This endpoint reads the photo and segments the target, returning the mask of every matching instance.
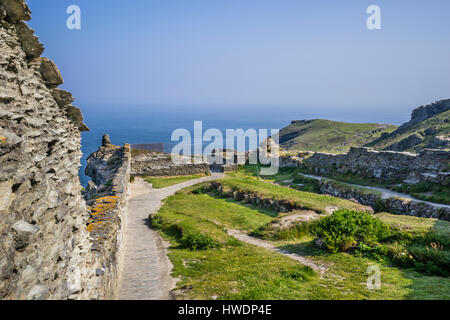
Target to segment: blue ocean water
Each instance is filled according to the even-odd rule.
[[[166,152],[170,151],[177,142],[171,142],[171,135],[174,130],[180,128],[188,129],[193,136],[194,121],[203,121],[203,131],[212,128],[217,128],[225,134],[225,129],[270,129],[280,129],[289,124],[292,120],[313,119],[328,119],[338,121],[369,123],[367,122],[399,124],[409,120],[410,114],[406,108],[373,108],[370,113],[367,109],[349,108],[286,107],[274,107],[222,106],[207,107],[203,106],[172,106],[158,105],[136,106],[115,105],[115,106],[84,105],[80,106],[90,131],[82,134],[82,148],[83,156],[80,171],[80,178],[82,185],[86,185],[89,179],[84,173],[87,157],[100,146],[103,134],[109,134],[113,144],[120,145],[127,143],[133,144],[144,143],[164,143]]]

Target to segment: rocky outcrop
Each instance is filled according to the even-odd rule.
[[[125,151],[125,147],[121,147],[111,144],[110,139],[108,135],[104,135],[102,144],[97,151],[93,153],[88,157],[85,172],[86,175],[93,179],[89,182],[84,194],[85,199],[89,204],[97,198],[113,195],[113,182],[119,170],[122,166],[124,161],[124,157],[129,158]]]
[[[397,151],[401,151],[409,149],[415,146],[424,142],[424,140],[423,136],[418,133],[415,133],[398,142],[393,144],[386,149],[388,150]]]
[[[416,109],[412,112],[411,120],[398,128],[398,131],[402,131],[415,124],[425,120],[449,110],[450,110],[450,99],[445,100],[441,100],[428,105],[422,106]]]

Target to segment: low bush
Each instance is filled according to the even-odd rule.
[[[197,232],[186,232],[182,237],[180,240],[180,243],[183,248],[187,248],[193,251],[210,249],[211,248],[217,247],[218,245],[216,241],[206,234],[201,233]]]
[[[392,234],[390,228],[380,220],[369,213],[365,212],[360,212],[346,209],[342,209],[336,211],[330,216],[324,218],[318,221],[311,226],[311,231],[313,235],[321,239],[325,248],[334,253],[347,251],[351,248],[355,248],[360,242],[368,244],[383,240],[389,238]]]

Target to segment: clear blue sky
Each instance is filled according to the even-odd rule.
[[[419,1],[409,0],[310,0],[131,0],[28,0],[33,19],[29,23],[46,47],[44,54],[54,60],[60,68],[65,80],[63,87],[70,90],[81,104],[123,104],[134,105],[154,103],[185,105],[274,105],[294,108],[298,106],[378,108],[402,108],[409,110],[419,105],[450,97],[450,0]],[[382,30],[370,31],[366,28],[366,8],[372,4],[380,5],[382,13]],[[72,4],[80,5],[82,12],[82,30],[66,29],[66,8]]]

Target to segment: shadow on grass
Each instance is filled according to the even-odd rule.
[[[309,241],[301,242],[296,244],[292,244],[279,246],[276,248],[278,249],[298,254],[306,257],[309,256],[313,257],[314,256],[318,257],[322,256],[323,257],[328,255],[330,254],[326,251],[315,247],[313,239]]]
[[[423,237],[422,243],[426,253],[421,259],[425,260],[430,259],[431,264],[421,268],[420,273],[411,268],[403,270],[403,276],[411,281],[409,288],[410,292],[407,298],[415,300],[450,300],[450,237],[450,222],[439,220],[435,220],[432,226],[429,230]],[[439,272],[435,271],[439,268]]]
[[[208,193],[208,195],[218,200],[223,200],[229,203],[232,203],[244,206],[250,209],[257,211],[262,214],[266,215],[270,217],[275,218],[279,215],[276,211],[269,209],[262,208],[258,206],[251,204],[242,203],[241,201],[237,201],[232,198],[226,198],[222,197],[215,193]]]

